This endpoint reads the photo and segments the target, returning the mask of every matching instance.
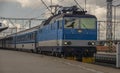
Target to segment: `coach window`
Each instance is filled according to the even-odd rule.
[[[28,33],[28,42],[30,39],[30,35]]]
[[[31,41],[32,39],[32,32],[31,34]]]
[[[18,37],[18,42],[21,42],[22,40],[21,36]]]
[[[28,40],[27,35],[25,36],[26,42]]]
[[[21,35],[21,39],[20,37],[22,43],[23,40]]]
[[[25,35],[23,36],[24,40],[25,42],[26,40]]]
[[[25,36],[26,42],[28,40],[27,35]]]
[[[21,36],[21,41],[23,41],[23,36]]]
[[[31,35],[29,33],[29,40],[31,40]]]
[[[27,34],[27,42],[29,39],[29,34]]]
[[[32,33],[32,40],[34,40],[34,33]]]
[[[35,39],[33,37],[33,32],[31,35],[31,40]]]
[[[21,38],[22,36],[22,41],[24,41],[24,37],[22,35]]]
[[[18,40],[19,43],[21,41],[21,37],[19,35]]]
[[[17,42],[19,42],[19,37],[17,35]]]
[[[17,38],[17,43],[19,41],[19,37],[17,36],[16,40]]]
[[[24,36],[20,36],[22,37],[22,43],[24,40]]]
[[[29,34],[27,34],[27,40],[29,40]]]
[[[32,40],[36,39],[35,38],[35,33],[32,33]]]
[[[30,41],[31,39],[31,33],[30,35]]]
[[[33,35],[33,39],[35,39],[35,32]]]
[[[30,34],[28,34],[29,39],[28,42],[30,39]]]
[[[19,37],[17,37],[17,42],[19,42]]]
[[[29,38],[31,41],[31,34],[29,34]]]
[[[18,42],[22,41],[21,40],[20,35],[18,38]]]

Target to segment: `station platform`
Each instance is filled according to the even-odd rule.
[[[54,57],[50,56],[45,56],[45,55],[30,53],[17,51],[5,50],[1,50],[0,48],[0,73],[119,73],[120,71],[120,69],[115,68],[111,67],[98,65],[94,64],[82,63],[77,61],[69,60],[61,58]]]

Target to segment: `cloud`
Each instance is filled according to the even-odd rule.
[[[3,27],[9,26],[8,25],[8,24],[7,20],[2,20],[4,21],[0,21],[3,23]]]
[[[21,3],[19,4],[23,7],[25,7],[38,8],[42,6],[43,6],[43,4],[41,0],[15,0],[16,2]],[[52,4],[51,3],[50,1],[52,0],[42,0],[48,5]],[[53,4],[57,4],[58,2],[58,0],[53,0],[52,2]]]
[[[106,8],[101,7],[97,6],[95,10],[95,14],[99,20],[105,20],[106,18]]]
[[[106,0],[98,0],[100,1],[96,0],[87,0],[87,7],[88,13],[93,14],[95,14],[99,20],[105,20],[106,18],[106,4],[107,6]],[[23,9],[28,8],[35,8],[42,9],[46,9],[46,8],[42,2],[40,1],[42,0],[0,0],[0,2],[12,2],[19,3]],[[68,0],[52,0],[53,4],[57,4],[65,6],[77,5],[76,4],[74,1],[75,0],[69,0],[69,3]],[[77,0],[80,5],[84,8],[85,4],[84,5],[84,0]],[[51,0],[43,0],[47,5],[47,6],[51,5],[51,1],[50,3]],[[116,0],[117,1],[112,3],[115,5],[118,4],[120,1]],[[120,18],[120,14],[119,14],[120,8],[117,9],[119,15],[117,16]],[[46,13],[45,16],[47,16]],[[47,13],[49,12],[44,12]]]
[[[39,0],[16,0],[16,2],[20,3],[22,7],[35,7],[36,8],[40,6],[41,5],[41,1]]]
[[[98,19],[102,20],[104,18],[105,20],[106,14],[105,16],[106,12],[106,8],[105,7],[101,7],[106,3],[101,3],[106,1],[102,0],[98,1],[94,0],[88,1],[90,0],[88,0],[87,3],[87,7],[88,13],[95,14],[98,18]],[[43,8],[41,9],[46,9],[46,8],[42,2],[40,1],[42,0],[0,0],[0,2],[4,2],[2,1],[7,2],[12,2],[19,3],[20,4],[22,8],[35,8],[39,9]],[[58,4],[64,6],[68,6],[75,5],[77,4],[73,1],[75,0],[69,0],[69,3],[68,0],[52,0],[53,4]],[[85,5],[84,3],[84,0],[78,0],[78,2],[82,7],[83,9]],[[51,5],[51,0],[43,0],[47,5],[47,6]],[[44,12],[47,13],[49,12]]]
[[[41,0],[0,0],[0,2],[14,2],[19,3],[22,7],[26,8],[25,7],[38,8],[39,6],[39,9],[41,5],[42,7],[43,3],[42,4]],[[47,5],[50,5],[52,3],[50,1],[52,0],[43,0]],[[60,1],[56,0],[51,1],[53,2],[53,4],[58,4],[58,2]]]
[[[9,22],[6,20],[2,20],[4,21],[0,21],[5,25],[2,26],[6,27],[15,28],[15,27],[20,28],[22,26],[20,24],[16,23],[13,25]],[[15,26],[14,27],[14,25],[15,25]]]

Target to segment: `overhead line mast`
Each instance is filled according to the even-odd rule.
[[[112,1],[114,0],[107,0],[107,28],[106,39],[108,40],[112,40]]]
[[[107,0],[107,28],[106,35],[106,39],[108,42],[109,49],[112,50],[112,35],[113,37],[112,28],[112,1],[114,0]]]

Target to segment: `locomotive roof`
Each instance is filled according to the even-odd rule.
[[[61,14],[57,14],[48,18],[49,19],[45,21],[43,25],[45,25],[49,24],[49,22],[53,19],[55,19],[63,17],[89,17],[93,18],[91,17],[96,18],[94,15],[88,14],[81,15],[79,14],[75,14],[67,13],[63,13]]]

